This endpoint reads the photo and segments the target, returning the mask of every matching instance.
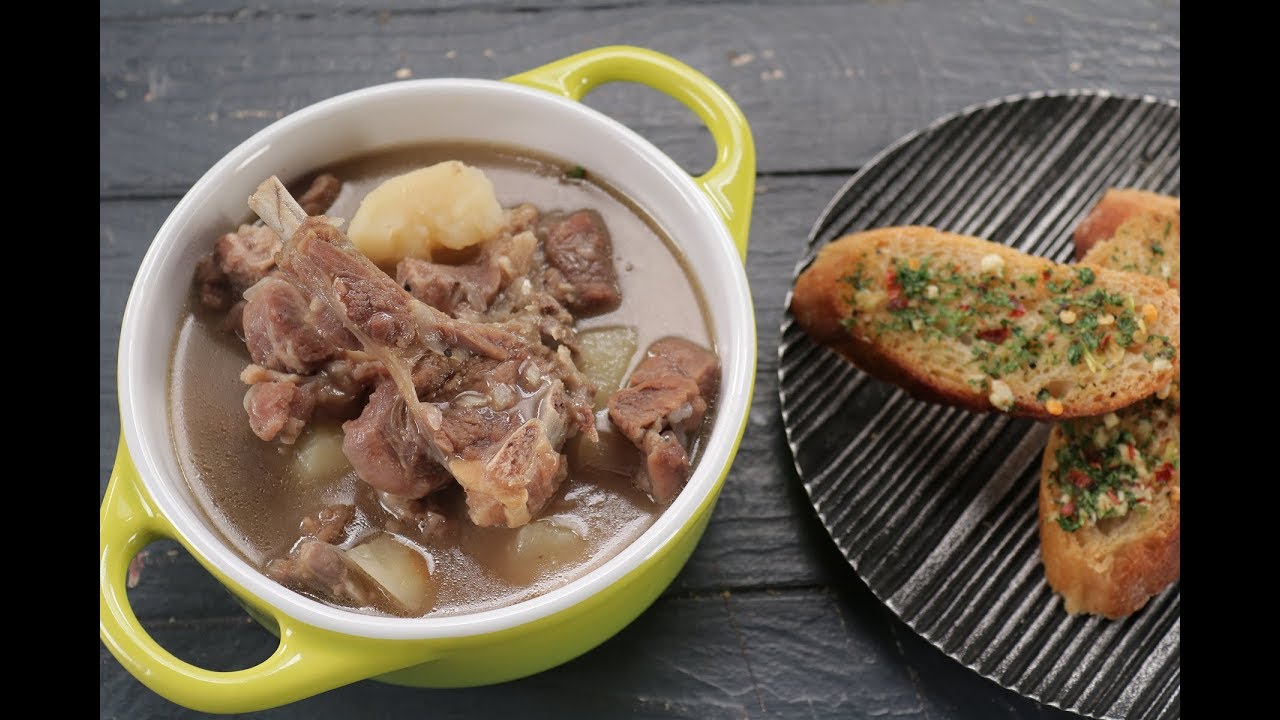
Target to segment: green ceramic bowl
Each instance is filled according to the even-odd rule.
[[[122,323],[118,383],[123,433],[100,519],[100,636],[112,653],[139,680],[173,702],[205,712],[242,712],[274,707],[365,678],[421,687],[460,687],[500,682],[546,670],[590,650],[633,620],[669,585],[701,538],[745,428],[752,393],[756,356],[755,321],[744,268],[755,173],[754,145],[744,116],[728,96],[705,76],[672,58],[639,48],[606,46],[501,81],[444,79],[398,82],[348,93],[305,108],[265,128],[224,157],[193,186],[157,233],[135,280]],[[180,473],[171,441],[165,394],[173,336],[196,258],[204,251],[203,240],[244,218],[245,199],[264,176],[291,176],[352,155],[394,145],[435,139],[502,142],[586,165],[650,213],[679,247],[696,274],[709,303],[722,370],[719,406],[704,453],[685,490],[645,534],[604,565],[554,592],[501,609],[453,617],[407,619],[369,616],[320,604],[270,581],[227,547],[207,522]],[[236,672],[212,672],[181,661],[153,642],[133,614],[124,588],[128,564],[137,552],[157,538],[175,538],[263,624],[280,637],[279,649],[261,664]],[[692,108],[708,126],[718,147],[715,165],[701,177],[691,177],[639,134],[578,102],[596,85],[614,81],[639,82],[669,94]]]

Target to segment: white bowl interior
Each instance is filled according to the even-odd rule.
[[[610,118],[577,103],[538,91],[496,81],[447,79],[409,81],[359,90],[311,106],[270,125],[228,154],[191,188],[161,228],[141,265],[126,308],[121,337],[118,380],[125,437],[141,476],[162,513],[181,531],[196,550],[244,588],[298,620],[340,632],[371,637],[410,639],[477,634],[519,625],[562,610],[615,581],[656,552],[694,513],[727,465],[748,412],[755,350],[755,326],[745,273],[728,232],[710,204],[683,170],[646,140]],[[647,532],[611,560],[564,587],[506,608],[452,617],[411,619],[375,617],[333,608],[294,593],[269,580],[229,549],[210,526],[182,476],[170,441],[166,388],[174,336],[197,258],[208,251],[208,240],[247,217],[246,199],[264,178],[274,173],[288,180],[321,166],[380,148],[430,140],[487,141],[525,148],[586,166],[646,210],[680,249],[700,283],[713,318],[713,332],[722,367],[719,407],[705,451],[687,487]]]

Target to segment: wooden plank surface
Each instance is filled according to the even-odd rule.
[[[230,148],[281,115],[340,92],[392,80],[403,67],[413,76],[501,77],[598,44],[639,43],[673,55],[707,73],[739,101],[752,124],[761,161],[748,270],[758,319],[759,367],[747,433],[706,536],[672,587],[637,622],[587,656],[532,678],[487,689],[421,692],[364,681],[260,716],[274,718],[513,715],[539,717],[1067,717],[1004,690],[934,650],[880,604],[838,554],[805,499],[784,441],[777,401],[776,345],[783,300],[804,238],[822,208],[855,169],[898,136],[975,102],[1026,90],[1087,86],[1179,98],[1179,10],[1176,2],[922,2],[521,2],[516,7],[480,0],[451,0],[426,8],[410,2],[351,3],[341,0],[222,3],[211,0],[122,0],[101,4],[100,299],[100,491],[104,490],[119,431],[114,382],[119,323],[131,280],[151,238],[186,188]],[[148,549],[139,586],[130,592],[140,617],[160,642],[184,658],[224,670],[247,665],[270,654],[275,642],[177,545],[160,542]],[[593,93],[588,102],[640,131],[689,169],[710,163],[711,141],[690,112],[668,98],[638,87],[610,86]],[[138,683],[100,646],[100,715],[105,718],[203,717],[167,703]]]
[[[1015,92],[1084,86],[1177,97],[1179,74],[1178,14],[1160,3],[1136,2],[1119,9],[1105,0],[1076,0],[1066,3],[949,0],[943,5],[925,2],[869,3],[806,6],[717,4],[553,9],[512,14],[487,4],[473,10],[439,13],[401,12],[211,15],[153,20],[105,20],[101,27],[102,138],[100,190],[107,197],[182,193],[227,150],[278,117],[335,94],[394,79],[401,68],[416,76],[504,77],[601,44],[640,43],[675,56],[708,74],[738,101],[753,126],[761,172],[845,171],[860,165],[894,138],[966,105]],[[710,141],[689,110],[656,92],[616,85],[594,92],[587,102],[638,130],[687,168],[697,171],[712,160]]]

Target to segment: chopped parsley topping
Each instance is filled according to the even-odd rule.
[[[859,262],[853,274],[841,278],[842,281],[849,285],[855,290],[861,290],[867,288],[867,282],[864,276],[864,270],[863,263]]]
[[[920,263],[918,269],[912,269],[906,264],[900,264],[895,271],[897,283],[901,288],[904,295],[909,298],[917,298],[923,295],[926,287],[930,282],[931,276],[928,265],[928,259]]]
[[[1083,346],[1078,342],[1074,342],[1067,348],[1067,356],[1068,362],[1072,365],[1078,365],[1083,356]]]
[[[1070,532],[1092,525],[1099,520],[1147,511],[1156,495],[1171,492],[1172,481],[1179,470],[1179,444],[1176,431],[1167,431],[1167,424],[1180,413],[1178,395],[1175,388],[1163,401],[1153,396],[1116,414],[1067,422],[1060,425],[1065,438],[1055,454],[1050,474],[1050,489],[1054,504],[1053,518],[1063,530]]]
[[[1133,344],[1133,339],[1135,334],[1139,329],[1134,312],[1126,308],[1117,318],[1115,325],[1118,335],[1117,341],[1123,348]]]
[[[1074,366],[1084,363],[1097,374],[1116,364],[1119,351],[1143,353],[1152,361],[1159,357],[1173,361],[1177,354],[1167,337],[1149,333],[1131,296],[1097,287],[1097,272],[1089,267],[1046,266],[1041,272],[1018,276],[972,270],[963,272],[957,264],[931,256],[891,259],[886,269],[878,270],[864,258],[842,280],[849,290],[845,298],[850,311],[843,324],[867,334],[910,333],[929,340],[956,339],[968,347],[974,370],[993,380],[1064,360]]]

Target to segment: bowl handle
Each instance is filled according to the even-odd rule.
[[[750,128],[742,112],[725,91],[703,74],[674,58],[646,49],[628,46],[609,46],[586,51],[508,78],[512,82],[547,91],[577,101],[598,85],[616,81],[636,82],[658,90],[682,102],[696,113],[708,127],[716,144],[716,160],[708,172],[693,179],[724,220],[745,263],[755,180],[755,150]]]
[[[144,492],[122,436],[113,473],[100,512],[100,636],[105,645],[132,675],[163,697],[194,710],[219,713],[249,712],[275,707],[349,683],[433,659],[419,642],[407,647],[389,640],[376,641],[338,634],[298,622],[268,608],[279,628],[280,645],[268,659],[251,668],[229,672],[208,671],[180,660],[156,643],[138,621],[129,603],[125,586],[129,563],[138,552],[155,539],[168,538],[181,542],[208,570],[243,599],[251,596],[206,562],[156,509]]]

